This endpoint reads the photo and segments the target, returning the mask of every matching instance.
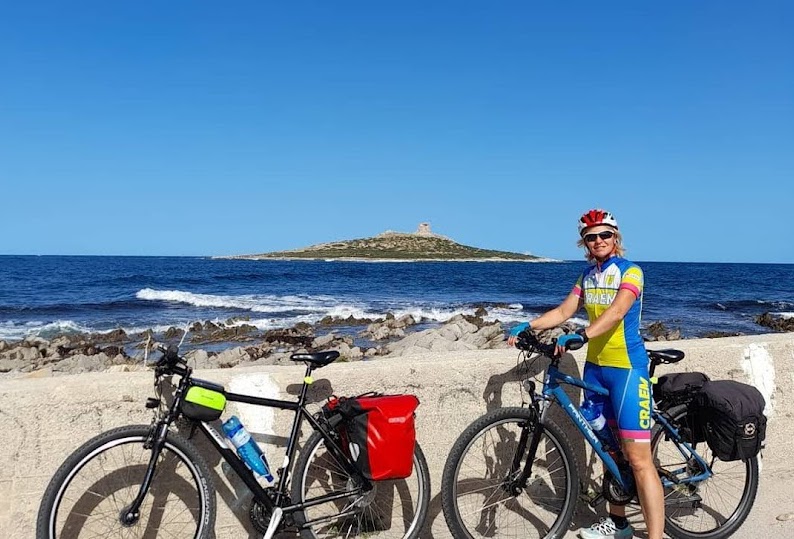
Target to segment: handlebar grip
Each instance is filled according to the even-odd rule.
[[[568,350],[577,350],[583,347],[585,343],[582,341],[574,341],[570,343],[566,346],[567,351]]]
[[[175,364],[179,359],[178,351],[179,352],[178,346],[171,344],[167,349],[164,354],[165,359],[169,363]]]

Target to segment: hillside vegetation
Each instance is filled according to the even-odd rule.
[[[374,237],[320,244],[300,249],[234,257],[249,259],[278,258],[319,259],[353,259],[456,260],[494,259],[503,260],[539,260],[540,257],[504,251],[483,249],[460,244],[442,236],[399,233],[389,232]]]

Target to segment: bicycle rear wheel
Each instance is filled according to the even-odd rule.
[[[209,537],[213,530],[215,519],[214,490],[207,466],[192,444],[170,431],[159,458],[151,485],[140,511],[140,518],[132,524],[121,523],[121,515],[137,496],[149,463],[151,451],[143,447],[150,430],[148,426],[126,426],[103,433],[87,442],[68,457],[55,474],[44,494],[38,515],[37,539],[71,539],[101,537],[145,538],[172,537],[203,539]]]
[[[554,423],[545,423],[527,484],[517,491],[512,490],[513,480],[517,478],[521,470],[511,470],[523,434],[531,434],[538,427],[535,414],[527,408],[501,408],[485,415],[467,427],[455,443],[447,459],[443,474],[441,490],[443,512],[452,535],[457,539],[473,539],[498,537],[533,538],[558,538],[564,535],[571,521],[579,488],[578,472],[570,445],[563,432]],[[527,461],[528,438],[519,459],[522,469]]]
[[[758,457],[742,461],[725,462],[714,457],[707,444],[702,442],[695,447],[698,453],[709,465],[713,473],[711,478],[695,484],[678,484],[665,489],[665,532],[677,539],[720,539],[728,537],[740,527],[749,514],[756,496],[759,479]],[[700,467],[695,460],[673,441],[661,424],[656,424],[652,437],[652,451],[656,465],[671,477],[681,480],[701,473]],[[694,418],[688,414],[686,406],[677,406],[667,412],[672,424],[689,443],[696,426]]]
[[[406,479],[379,481],[373,482],[373,489],[365,493],[353,493],[340,499],[312,506],[294,514],[295,521],[301,529],[302,539],[323,539],[328,537],[398,539],[415,539],[421,531],[429,505],[430,493],[430,478],[428,468],[420,446],[416,442],[413,458],[413,474]],[[292,487],[292,499],[295,504],[335,492],[341,493],[355,487],[353,479],[326,448],[324,440],[318,432],[314,432],[307,441],[296,464]]]

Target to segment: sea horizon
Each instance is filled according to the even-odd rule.
[[[242,320],[260,330],[289,327],[301,322],[314,324],[326,317],[333,319],[373,319],[410,314],[428,326],[442,323],[459,314],[472,315],[480,307],[486,308],[489,320],[499,320],[506,327],[539,315],[563,300],[587,264],[585,260],[533,263],[521,261],[477,262],[443,261],[387,262],[367,261],[214,259],[206,256],[108,255],[0,255],[0,339],[11,340],[33,335],[48,336],[64,333],[98,333],[121,329],[130,333],[184,326],[192,322]],[[794,264],[756,263],[748,276],[747,263],[704,262],[639,262],[647,277],[643,303],[643,325],[658,321],[688,337],[717,333],[759,334],[771,331],[755,321],[763,313],[784,317],[794,316],[794,292],[786,285],[794,280]],[[587,324],[583,310],[574,317],[574,324]]]

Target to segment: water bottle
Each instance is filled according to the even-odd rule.
[[[604,449],[611,453],[618,452],[620,446],[615,438],[614,434],[607,424],[605,417],[597,405],[588,399],[585,399],[580,408],[582,415],[588,422],[600,441],[602,442]]]
[[[265,478],[269,483],[273,483],[273,477],[269,470],[265,455],[236,416],[232,416],[222,424],[223,431],[237,449],[237,452],[240,457],[251,470],[260,476]]]

